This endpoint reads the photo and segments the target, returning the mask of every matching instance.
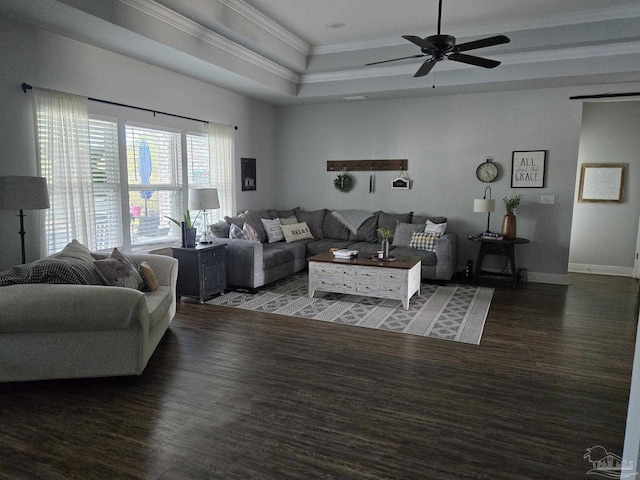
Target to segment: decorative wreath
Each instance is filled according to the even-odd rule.
[[[353,177],[349,174],[347,172],[343,172],[335,178],[334,183],[335,188],[344,193],[349,192],[353,187]]]

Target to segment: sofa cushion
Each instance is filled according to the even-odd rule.
[[[144,281],[138,272],[136,265],[116,248],[114,248],[109,258],[102,260],[95,260],[93,263],[102,278],[105,285],[131,288],[139,290],[144,287]]]
[[[326,252],[332,248],[338,248],[340,249],[345,248],[353,242],[347,240],[327,239],[319,239],[321,240],[312,241],[307,244],[307,256],[311,256],[325,252]]]
[[[268,239],[261,220],[262,218],[271,219],[271,214],[267,211],[254,211],[248,210],[235,217],[231,217],[225,216],[224,219],[227,223],[236,225],[241,228],[243,227],[245,223],[249,223],[253,228],[257,234],[260,242],[264,242]]]
[[[296,216],[296,214],[300,209],[300,207],[295,207],[295,208],[287,210],[269,210],[270,215],[271,213],[271,218],[280,218],[287,217]]]
[[[92,264],[95,259],[92,255],[91,251],[84,245],[74,238],[70,243],[65,246],[62,251],[51,256],[51,257],[56,258],[73,258],[84,261]]]
[[[265,230],[268,242],[271,243],[282,241],[284,238],[281,227],[280,219],[264,219],[264,218],[260,220]]]
[[[341,222],[333,215],[333,214],[329,213],[325,215],[322,228],[324,238],[332,239],[345,240],[349,240],[349,235],[350,233],[347,227]]]
[[[287,225],[281,225],[281,230],[286,242],[291,243],[297,241],[308,239],[313,239],[312,235],[309,228],[305,222],[300,223]]]
[[[399,214],[391,214],[381,211],[378,214],[378,224],[377,228],[387,228],[393,232],[395,231],[398,222],[403,223],[411,223],[412,212],[405,213]],[[381,236],[377,233],[378,241],[382,240]],[[390,237],[390,241],[392,241],[394,237]]]
[[[442,223],[447,223],[447,217],[438,216],[434,217],[414,215],[412,217],[411,223],[420,224],[426,224],[428,220],[429,221],[439,224]]]
[[[326,212],[325,208],[320,210],[312,211],[306,211],[300,210],[295,213],[299,223],[305,222],[309,227],[314,238],[319,239],[324,238],[323,231],[323,225],[325,217]]]
[[[375,212],[373,216],[362,223],[358,229],[356,234],[349,232],[349,240],[353,241],[366,242],[378,242],[378,237],[377,233],[379,212]]]
[[[298,223],[297,217],[294,214],[293,216],[285,217],[279,217],[280,223],[282,225],[290,225]]]
[[[171,292],[171,288],[167,286],[160,286],[153,292],[146,292],[145,294],[149,316],[149,324],[151,328],[164,318],[173,301],[173,296]]]
[[[229,238],[229,234],[230,224],[224,221],[219,221],[214,224],[210,225],[210,229],[212,234],[217,238]]]
[[[396,226],[392,244],[397,247],[408,247],[411,241],[412,235],[415,232],[424,232],[424,225],[420,224],[415,224],[399,222]]]

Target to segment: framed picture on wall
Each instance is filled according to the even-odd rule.
[[[581,169],[578,202],[623,203],[624,184],[626,172],[626,164],[582,164]]]
[[[547,150],[534,150],[532,151],[513,151],[512,160],[511,188],[543,188],[545,184],[545,178],[546,160]]]
[[[241,191],[255,191],[257,186],[256,169],[256,158],[241,158],[241,178],[242,182]]]

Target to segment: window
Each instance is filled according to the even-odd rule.
[[[205,125],[188,119],[154,118],[154,125],[142,125],[124,121],[124,115],[147,115],[119,107],[92,108],[94,113],[89,117],[86,97],[34,88],[34,114],[37,125],[36,131],[39,174],[47,177],[51,207],[45,212],[43,254],[48,255],[59,251],[74,238],[93,250],[108,251],[117,246],[127,251],[144,251],[155,245],[173,243],[180,238],[180,227],[169,219],[182,220],[189,186],[213,186],[221,192],[221,209],[212,212],[213,221],[233,213],[235,203],[233,179],[233,127],[215,124]],[[204,227],[202,215],[191,212],[200,233]]]
[[[179,227],[168,218],[182,220],[183,200],[181,133],[157,129],[127,125],[126,129],[128,198],[128,205],[130,217],[130,242],[132,247],[176,240],[181,237]]]

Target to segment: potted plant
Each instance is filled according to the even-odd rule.
[[[196,243],[196,228],[193,227],[193,224],[191,219],[189,210],[186,210],[183,216],[183,221],[182,223],[175,219],[167,216],[164,216],[168,219],[173,222],[181,228],[182,236],[182,247],[195,247]]]
[[[513,239],[517,238],[516,217],[514,213],[518,208],[523,197],[520,193],[513,196],[507,196],[503,197],[506,213],[503,219],[501,231],[501,235],[506,239]]]
[[[390,229],[386,227],[381,227],[377,229],[377,233],[379,234],[382,239],[382,246],[383,258],[389,258],[389,238],[393,236],[394,232]]]

